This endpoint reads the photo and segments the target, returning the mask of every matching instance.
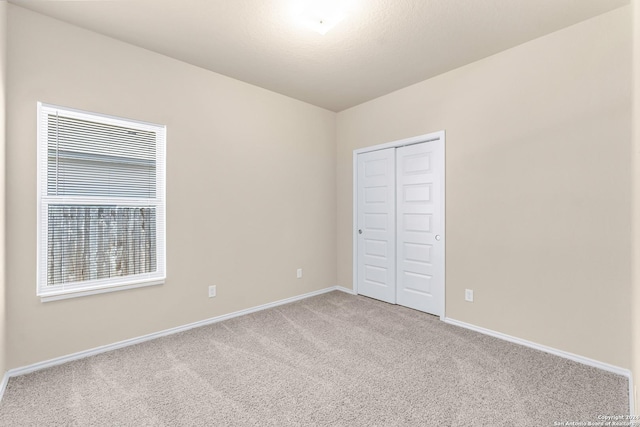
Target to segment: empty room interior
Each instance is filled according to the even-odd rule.
[[[0,425],[577,425],[568,422],[633,423],[640,403],[636,389],[640,378],[640,204],[640,0],[361,0],[313,3],[309,0],[157,0],[81,1],[0,0],[0,323]]]

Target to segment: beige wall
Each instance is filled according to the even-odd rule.
[[[633,192],[634,208],[633,224],[634,228],[634,244],[633,259],[634,271],[632,307],[633,321],[632,337],[633,347],[633,359],[632,369],[635,387],[635,404],[636,414],[640,414],[640,400],[638,394],[638,384],[640,380],[640,0],[632,0],[633,20],[633,83],[634,87],[633,98],[634,158]]]
[[[335,234],[335,113],[331,112],[50,19],[9,4],[7,184],[8,305],[8,368],[13,368],[336,285]],[[167,260],[168,278],[165,285],[47,303],[43,303],[36,296],[36,101],[159,123],[167,125]],[[207,297],[207,286],[215,283],[218,295],[214,300]],[[296,268],[304,268],[304,279],[296,280]]]
[[[445,129],[446,133],[446,313],[448,317],[625,368],[631,368],[630,315],[630,195],[630,134],[631,48],[630,7],[624,7],[337,114],[338,179],[338,284],[352,287],[352,151],[356,149]],[[464,302],[464,288],[475,289],[475,303]]]
[[[6,50],[7,30],[6,26],[7,22],[7,1],[0,0],[0,375],[6,371],[6,340],[5,333],[6,329],[5,292],[5,231],[4,227],[5,221],[5,137],[6,79]]]

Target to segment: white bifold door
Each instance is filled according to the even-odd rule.
[[[432,141],[357,154],[357,226],[357,290],[359,294],[441,316],[443,312],[444,294],[444,154],[442,138]]]
[[[358,278],[358,293],[391,303],[396,303],[395,270],[395,248],[396,236],[395,229],[396,225],[395,218],[395,149],[388,149],[359,154],[357,166],[358,246],[357,260]]]

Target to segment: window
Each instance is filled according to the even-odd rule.
[[[38,283],[37,293],[44,301],[162,283],[165,278],[165,127],[158,125],[101,115],[38,103]]]

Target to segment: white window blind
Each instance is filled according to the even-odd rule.
[[[65,295],[76,295],[160,283],[165,279],[165,127],[157,125],[85,112],[38,103],[38,170],[39,174],[38,273],[38,294],[44,298]]]

